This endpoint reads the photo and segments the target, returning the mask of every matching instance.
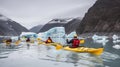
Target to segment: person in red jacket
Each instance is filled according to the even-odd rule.
[[[68,44],[72,43],[73,44],[68,47],[72,48],[76,48],[79,47],[80,43],[80,40],[76,37],[78,36],[74,36],[74,38],[69,41],[68,40],[67,38],[66,42],[67,40],[67,44]]]
[[[49,37],[48,38],[45,42],[46,43],[53,43],[52,39]]]

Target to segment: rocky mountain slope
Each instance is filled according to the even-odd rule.
[[[79,22],[81,22],[81,18],[75,18],[73,19],[66,24],[64,25],[66,34],[68,34],[76,30],[76,29],[79,25]]]
[[[85,16],[81,22],[76,30],[78,35],[88,33],[120,33],[120,0],[97,0],[95,4],[91,7],[85,15]]]
[[[31,32],[39,33],[40,29],[45,25],[38,25],[30,29],[30,33]]]
[[[0,36],[14,36],[22,34],[20,33],[22,32],[29,31],[27,29],[18,23],[6,17],[5,16],[0,14]]]

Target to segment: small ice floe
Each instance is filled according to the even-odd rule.
[[[95,43],[101,43],[104,47],[106,44],[109,40],[107,38],[109,37],[105,36],[99,36],[95,34],[92,38],[93,39]]]
[[[92,39],[95,40],[105,40],[109,37],[105,36],[99,36],[95,34],[95,35],[92,36]]]
[[[120,45],[114,45],[113,48],[118,49],[120,49]]]
[[[120,41],[120,40],[113,40],[113,43],[119,43]]]
[[[114,34],[113,37],[112,35],[113,40],[118,40],[119,37],[118,36]]]

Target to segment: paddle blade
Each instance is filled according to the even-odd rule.
[[[58,44],[56,46],[56,50],[59,50],[63,48],[63,46]]]
[[[85,42],[86,41],[82,39],[81,41],[80,39],[80,44],[84,44]]]
[[[19,45],[21,41],[19,40],[15,42],[15,45],[18,46]]]

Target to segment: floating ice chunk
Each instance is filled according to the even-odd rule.
[[[62,41],[63,39],[61,38],[65,38],[66,34],[65,36],[65,31],[64,27],[55,27],[48,30],[49,31],[39,33],[38,36],[40,38],[43,40],[45,40],[49,37],[51,37],[53,41],[61,43],[64,41]],[[57,38],[57,39],[56,40],[56,38]]]
[[[120,45],[114,45],[113,48],[118,49],[120,49]]]
[[[104,47],[109,40],[107,38],[109,37],[105,36],[99,36],[95,34],[92,38],[93,39],[95,43],[102,43],[102,44]]]
[[[104,66],[107,67],[111,67],[109,66]]]
[[[92,39],[95,40],[105,40],[109,37],[105,36],[99,36],[95,34],[95,35],[92,36]]]
[[[118,36],[114,34],[113,37],[112,35],[113,40],[117,40],[119,37]]]
[[[95,35],[91,38],[96,42],[100,43],[104,42],[108,42],[109,40],[106,39],[109,37],[105,36],[101,36]]]
[[[113,43],[119,43],[120,41],[120,40],[113,40]]]

